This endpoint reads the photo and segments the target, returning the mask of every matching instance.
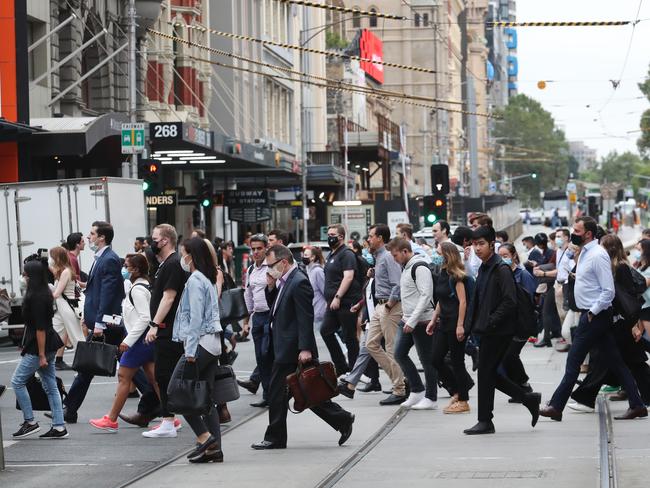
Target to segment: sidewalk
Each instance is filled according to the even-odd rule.
[[[535,429],[530,426],[530,416],[524,406],[508,404],[505,396],[497,392],[495,403],[495,435],[468,437],[461,432],[476,423],[476,387],[470,393],[471,414],[467,415],[446,416],[440,411],[409,411],[390,433],[337,483],[337,487],[383,487],[406,486],[410,488],[438,486],[461,487],[497,487],[539,486],[558,488],[594,485],[598,478],[598,418],[596,414],[581,414],[566,410],[563,423],[541,418]],[[287,450],[267,451],[252,451],[250,444],[262,439],[268,416],[262,415],[223,437],[224,465],[191,465],[181,460],[158,471],[133,486],[144,487],[176,487],[190,483],[194,486],[216,482],[224,486],[304,487],[316,486],[330,473],[337,470],[364,442],[375,434],[396,411],[396,407],[381,407],[376,403],[384,396],[380,394],[356,394],[354,401],[337,396],[336,401],[357,415],[353,435],[344,447],[337,447],[338,434],[309,412],[298,415],[289,414],[289,441]],[[526,346],[523,356],[534,389],[543,393],[543,401],[547,401],[561,377],[566,356],[548,348],[538,349]],[[440,409],[447,403],[446,392],[441,392]],[[623,409],[625,405],[613,404],[613,413]],[[387,378],[382,376],[383,384],[388,385]]]

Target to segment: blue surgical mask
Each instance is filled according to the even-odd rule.
[[[640,261],[642,256],[642,254],[640,250],[636,249],[634,249],[631,254],[632,257],[634,261]]]
[[[506,265],[511,266],[513,262],[511,258],[502,258],[502,260]]]
[[[363,257],[367,262],[370,266],[374,266],[375,262],[374,256],[366,249],[363,249],[362,254]]]
[[[563,239],[558,237],[558,238],[555,239],[556,246],[559,248],[563,247],[564,243],[564,241]]]
[[[129,280],[131,276],[131,273],[126,269],[128,268],[123,267],[121,271],[123,279],[125,280]]]
[[[437,254],[433,254],[431,259],[433,264],[436,266],[442,266],[444,262],[444,257],[439,254],[435,253]]]

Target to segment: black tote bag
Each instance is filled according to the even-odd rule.
[[[170,412],[183,415],[204,415],[209,412],[212,401],[210,397],[209,383],[205,380],[199,380],[199,372],[197,362],[194,363],[195,377],[191,379],[184,379],[185,366],[188,364],[186,359],[183,355],[179,360],[175,368],[167,389],[168,399],[168,408]]]
[[[78,342],[73,362],[72,368],[79,372],[91,375],[113,377],[116,373],[118,351],[118,347],[114,345],[108,344],[103,341]]]
[[[220,314],[219,318],[222,324],[241,320],[249,315],[244,296],[245,291],[241,288],[234,288],[232,289],[222,291],[221,297],[219,301]]]
[[[33,375],[25,385],[31,401],[33,411],[50,411],[51,407],[49,404],[48,398],[41,381],[36,375]],[[62,400],[63,401],[67,395],[64,384],[61,379],[57,375],[56,380],[57,388]],[[20,407],[16,399],[16,409],[20,411]]]

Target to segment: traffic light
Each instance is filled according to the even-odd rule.
[[[434,195],[432,196],[425,196],[423,200],[423,213],[425,226],[431,226],[441,220],[447,220],[447,203],[446,196],[442,195]]]
[[[138,170],[138,175],[143,181],[143,191],[148,195],[157,195],[162,193],[163,189],[161,166],[161,162],[151,159],[144,159],[139,161]]]
[[[450,191],[449,176],[449,169],[448,165],[441,164],[431,165],[431,185],[432,193],[435,194],[447,195]]]
[[[537,177],[537,173],[532,173],[531,176],[532,179],[536,179]]]
[[[199,190],[197,196],[197,200],[199,204],[205,208],[211,207],[212,205],[213,192],[212,189],[212,183],[208,180],[199,180]]]

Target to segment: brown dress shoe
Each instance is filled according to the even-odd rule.
[[[558,410],[550,405],[539,408],[539,415],[545,417],[551,418],[553,420],[558,421],[562,421],[562,412]]]
[[[229,423],[232,420],[231,415],[228,409],[227,404],[221,404],[217,406],[219,415],[219,420],[221,424]]]
[[[153,419],[153,417],[137,412],[132,415],[123,414],[119,413],[119,418],[128,423],[136,426],[146,428]]]
[[[646,407],[636,407],[634,408],[628,408],[626,412],[619,416],[615,416],[614,419],[619,420],[629,420],[637,418],[643,418],[648,416],[648,411]]]

